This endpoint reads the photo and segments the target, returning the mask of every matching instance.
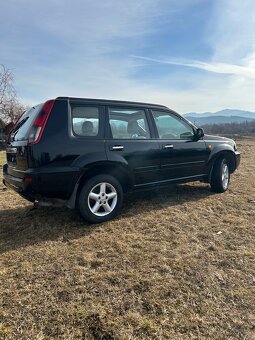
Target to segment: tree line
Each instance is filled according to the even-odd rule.
[[[204,125],[202,126],[206,134],[207,133],[211,134],[228,135],[233,135],[250,136],[254,136],[255,134],[255,120],[253,121],[246,121],[238,123],[229,123]]]

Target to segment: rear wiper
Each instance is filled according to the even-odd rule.
[[[19,122],[16,126],[11,132],[13,133],[17,131],[27,120],[29,117],[27,117],[25,118]]]

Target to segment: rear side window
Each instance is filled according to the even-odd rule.
[[[98,136],[99,130],[99,108],[97,107],[81,106],[73,106],[71,110],[72,114],[72,125],[73,131],[75,135],[88,137],[91,136]]]
[[[111,133],[113,139],[146,139],[150,138],[150,133],[147,121],[145,112],[143,109],[135,108],[125,109],[115,107],[117,108],[109,108],[109,121]]]

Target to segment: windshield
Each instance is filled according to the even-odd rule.
[[[38,115],[43,105],[44,104],[40,104],[38,105],[33,107],[24,113],[19,120],[14,128],[11,132],[11,140],[14,141],[18,141],[27,140],[29,136],[30,128],[32,127],[33,123]]]

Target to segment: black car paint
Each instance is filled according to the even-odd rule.
[[[184,120],[196,131],[196,127],[174,112],[164,106],[142,103],[58,97],[55,102],[42,137],[38,144],[29,144],[25,141],[12,141],[7,148],[7,164],[3,166],[4,183],[16,191],[21,195],[31,201],[43,198],[58,198],[69,201],[69,206],[73,208],[80,181],[95,171],[104,171],[107,167],[125,175],[128,190],[169,182],[187,182],[197,180],[209,180],[214,161],[221,154],[227,154],[233,159],[232,172],[238,167],[240,160],[240,155],[235,149],[235,143],[231,139],[215,136],[206,135],[198,140],[177,140],[159,139],[156,128],[151,112],[155,108],[172,113]],[[151,138],[138,140],[126,139],[117,140],[110,137],[109,132],[107,108],[114,105],[120,107],[143,108],[146,112],[150,130]],[[97,137],[87,137],[75,136],[72,130],[71,122],[70,105],[94,105],[100,108],[101,122],[99,126],[99,133]],[[123,146],[124,150],[113,150],[112,146]],[[163,148],[170,143],[174,147],[170,149]],[[25,181],[28,176],[32,181]]]

